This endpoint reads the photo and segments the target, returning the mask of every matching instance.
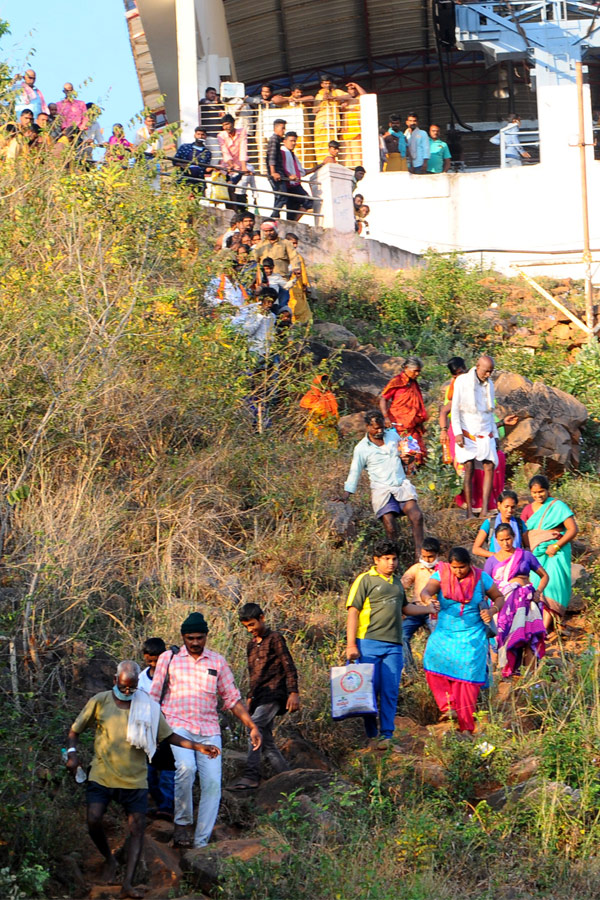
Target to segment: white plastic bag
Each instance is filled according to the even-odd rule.
[[[331,667],[331,701],[332,717],[335,721],[349,717],[370,714],[377,714],[377,705],[374,688],[374,663],[350,663],[345,666]]]

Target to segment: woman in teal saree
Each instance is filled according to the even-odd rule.
[[[522,519],[527,522],[527,528],[530,541],[530,548],[550,578],[545,590],[544,623],[549,633],[553,625],[554,617],[563,618],[569,604],[571,596],[571,543],[579,531],[573,512],[566,503],[550,496],[550,487],[548,479],[542,475],[535,475],[528,484],[533,502],[525,507],[522,513]],[[536,588],[540,578],[532,573],[530,579]]]

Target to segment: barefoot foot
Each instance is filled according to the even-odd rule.
[[[117,863],[112,853],[110,857],[104,864],[101,874],[101,881],[106,884],[114,884],[117,870]]]
[[[124,883],[120,892],[119,897],[124,898],[135,898],[135,900],[141,900],[144,896],[146,891],[146,887],[135,887],[127,885]]]

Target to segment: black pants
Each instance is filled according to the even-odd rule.
[[[288,218],[292,221],[297,221],[305,211],[312,209],[314,202],[308,193],[304,189],[301,184],[288,184],[288,193],[297,195],[294,197],[288,197],[287,202]]]
[[[276,219],[280,218],[280,213],[282,209],[286,207],[287,202],[290,198],[284,195],[291,191],[290,190],[289,182],[283,179],[277,181],[270,177],[268,179],[275,194],[274,201],[274,207],[272,213],[272,218]]]

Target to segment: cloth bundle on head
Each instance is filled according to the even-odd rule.
[[[150,763],[156,751],[160,712],[160,705],[143,690],[137,689],[131,699],[127,731],[127,740],[132,746],[145,751]]]
[[[181,629],[182,635],[193,633],[208,633],[209,629],[204,616],[198,612],[192,612],[182,624]]]
[[[271,221],[266,221],[261,224],[260,229],[261,231],[266,232],[276,231],[276,227],[274,223]]]

